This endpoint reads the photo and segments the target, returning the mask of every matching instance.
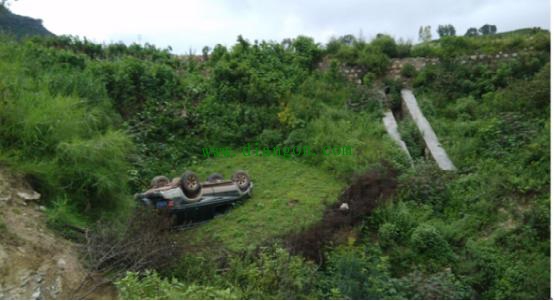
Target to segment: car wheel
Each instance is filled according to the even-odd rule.
[[[212,173],[207,179],[208,182],[215,182],[224,180],[224,178],[222,174],[218,173]]]
[[[183,174],[181,178],[180,183],[181,188],[187,197],[191,198],[195,198],[196,197],[200,194],[201,190],[201,185],[198,177],[195,173],[188,171]]]
[[[151,188],[157,188],[165,186],[169,184],[169,179],[165,176],[157,176],[153,178],[151,182]]]
[[[250,186],[250,179],[247,173],[243,171],[236,171],[233,176],[231,180],[238,186],[241,191],[246,191]]]

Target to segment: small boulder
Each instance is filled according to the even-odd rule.
[[[57,261],[57,265],[59,269],[64,270],[66,266],[66,261],[62,258],[61,258]]]
[[[347,203],[342,203],[339,208],[339,210],[344,212],[349,210],[349,207]]]
[[[40,199],[41,196],[38,192],[34,191],[30,192],[32,193],[22,192],[17,192],[17,195],[21,198],[26,201],[34,201]]]
[[[39,286],[33,293],[32,295],[32,299],[36,300],[40,300],[41,298],[41,291]]]

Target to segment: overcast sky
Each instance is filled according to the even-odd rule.
[[[277,41],[302,34],[313,37],[317,42],[326,43],[330,37],[351,34],[371,39],[378,33],[386,33],[398,38],[409,39],[417,43],[418,26],[431,25],[435,37],[438,24],[454,24],[458,34],[464,34],[468,27],[479,27],[486,23],[495,24],[500,32],[525,27],[539,27],[550,29],[550,8],[548,0],[429,0],[421,1],[399,0],[338,0],[334,1],[316,0],[305,1],[283,0],[274,1],[236,0],[205,1],[199,0],[182,1],[160,0],[151,1],[137,0],[96,0],[92,1],[78,0],[19,0],[11,4],[10,8],[15,13],[41,19],[45,27],[57,35],[67,34],[85,37],[96,42],[147,42],[163,48],[171,45],[174,53],[183,54],[191,50],[199,54],[204,45],[212,47],[216,44],[232,45],[239,34],[252,41],[256,39]]]

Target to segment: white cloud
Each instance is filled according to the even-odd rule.
[[[549,28],[550,10],[548,0],[487,0],[483,1],[473,0],[465,1],[449,0],[403,1],[399,0],[377,1],[349,0],[338,1],[322,0],[299,1],[289,0],[274,1],[234,0],[209,1],[193,0],[183,1],[161,0],[156,1],[134,0],[97,0],[93,1],[77,0],[20,0],[12,4],[11,9],[16,13],[42,19],[45,26],[54,33],[84,36],[96,42],[107,42],[120,41],[128,42],[139,41],[153,43],[160,47],[171,45],[176,53],[184,53],[192,49],[198,52],[206,45],[212,47],[217,43],[232,45],[239,34],[251,40],[272,40],[277,41],[302,34],[314,37],[319,42],[327,42],[330,37],[347,34],[358,35],[361,30],[366,37],[371,37],[381,32],[387,33],[399,38],[416,40],[419,26],[429,24],[435,29],[439,24],[451,23],[455,26],[459,34],[464,34],[468,27],[478,27],[486,23],[496,24],[500,31],[536,26]]]

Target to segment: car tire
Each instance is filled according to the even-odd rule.
[[[219,181],[224,180],[224,178],[222,174],[218,173],[212,173],[207,179],[208,182],[215,182]]]
[[[157,188],[168,185],[170,183],[169,179],[166,176],[161,175],[154,177],[151,181],[151,188]]]
[[[238,187],[241,191],[245,191],[249,188],[251,183],[249,175],[244,171],[238,171],[233,174],[233,175],[231,179]]]
[[[180,186],[186,196],[190,198],[194,198],[198,196],[200,194],[201,190],[201,184],[199,179],[197,175],[190,171],[186,171],[181,177],[180,182]]]

